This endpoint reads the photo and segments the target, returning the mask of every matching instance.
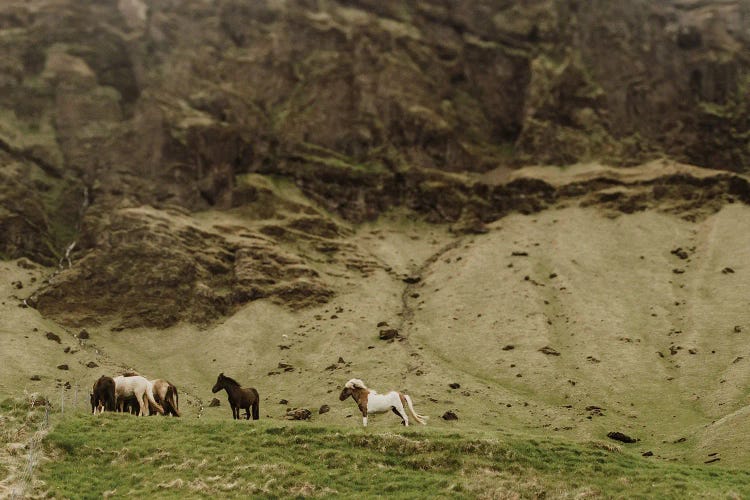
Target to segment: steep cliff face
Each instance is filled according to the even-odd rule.
[[[55,264],[74,240],[74,257],[102,266],[122,260],[121,247],[102,245],[102,235],[120,232],[129,223],[145,232],[144,241],[159,240],[160,230],[172,236],[171,246],[191,250],[171,218],[161,228],[141,212],[127,210],[147,205],[159,210],[250,210],[256,219],[275,215],[257,201],[264,191],[242,180],[253,173],[293,180],[307,197],[353,223],[371,219],[393,206],[407,206],[434,221],[458,221],[469,230],[510,210],[542,208],[546,204],[511,195],[474,175],[527,164],[564,164],[592,160],[631,166],[661,156],[707,167],[746,173],[750,167],[750,1],[588,2],[543,0],[525,2],[493,1],[252,1],[231,0],[155,1],[8,0],[0,6],[0,153],[2,184],[0,188],[0,251],[4,257],[28,256],[45,264]],[[47,292],[62,300],[62,282],[85,290],[81,272],[62,272]],[[535,192],[533,199],[549,200],[550,187],[533,183],[509,189]],[[204,278],[190,279],[187,295],[196,298]],[[206,319],[226,311],[227,294],[222,297]],[[147,262],[171,258],[158,244]],[[216,246],[234,256],[239,248],[225,242]],[[235,295],[249,297],[273,295],[273,290]],[[289,285],[303,278],[290,274]],[[229,262],[227,276],[238,272]]]

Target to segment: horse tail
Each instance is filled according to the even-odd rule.
[[[167,388],[166,394],[164,400],[165,406],[165,410],[173,415],[178,417],[180,416],[178,411],[176,399],[177,395],[177,391],[175,387],[170,383]]]
[[[255,396],[255,400],[252,405],[252,412],[253,420],[258,420],[259,418],[259,395],[256,389],[253,390]]]
[[[170,383],[170,387],[173,391],[174,399],[174,404],[173,404],[175,415],[179,417],[179,398],[177,388],[171,384]]]
[[[151,383],[147,383],[146,388],[146,393],[148,400],[157,410],[160,414],[164,415],[164,409],[160,404],[155,401],[153,391],[153,386]]]
[[[404,394],[404,399],[406,400],[409,410],[416,421],[422,424],[422,425],[426,425],[426,421],[429,417],[418,414],[415,412],[411,398],[406,394]]]

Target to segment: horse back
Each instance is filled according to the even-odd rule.
[[[259,394],[255,388],[242,388],[241,392],[243,401],[244,404],[251,405],[255,403],[255,402],[259,400]]]

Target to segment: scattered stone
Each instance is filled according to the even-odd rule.
[[[330,406],[326,404],[323,404],[319,409],[319,414],[323,414],[329,412],[330,410]]]
[[[679,268],[675,268],[674,270],[673,268],[673,273],[676,274],[682,274],[686,271],[683,269]]]
[[[213,398],[209,404],[208,406],[211,407],[216,407],[220,406],[220,400],[217,398]]]
[[[735,325],[734,328],[734,332],[737,333],[741,333],[742,331],[742,327],[738,325]]]
[[[592,356],[587,356],[587,360],[593,363],[600,363],[600,360]]]
[[[284,399],[281,399],[279,402],[279,404],[283,405],[287,405],[288,404],[288,400]]]
[[[448,384],[450,385],[448,386],[453,389],[459,389],[461,387],[459,383],[454,383],[456,382]]]
[[[608,433],[607,436],[611,439],[626,443],[635,443],[637,440],[631,437],[620,432],[613,431]]]
[[[71,348],[70,346],[66,346],[66,348],[64,348],[64,353],[66,353],[66,354],[71,352]]]
[[[415,292],[410,295],[413,298],[419,298],[420,296],[420,294]]]
[[[345,362],[345,361],[341,355],[338,359],[337,363],[344,364]]]
[[[93,361],[91,361],[86,364],[86,366],[89,368],[95,368],[99,366],[98,364]]]
[[[733,268],[729,267],[725,267],[722,271],[723,274],[731,274],[735,272]]]
[[[683,348],[680,346],[671,345],[669,348],[671,356],[672,355],[677,355],[675,354],[679,353],[677,352]]]
[[[22,289],[23,287],[23,285],[21,281],[15,281],[11,284],[17,289]]]
[[[287,420],[310,420],[312,413],[309,409],[303,408],[299,408],[297,409],[292,409],[287,411],[286,416]]]
[[[46,334],[46,338],[49,340],[57,342],[59,345],[61,342],[61,338],[56,334],[52,332],[47,332]]]
[[[284,372],[291,372],[295,370],[295,369],[292,365],[285,363],[279,362],[277,367],[284,370]]]
[[[590,417],[591,416],[605,416],[603,408],[594,405],[590,405],[586,407],[585,406],[585,411],[587,411],[591,413]]]
[[[720,461],[720,457],[715,457],[703,462],[706,464],[714,463],[715,462]]]
[[[684,250],[680,247],[679,247],[669,252],[672,254],[683,260],[687,259],[690,255]]]
[[[528,252],[522,251],[513,251],[511,254],[511,256],[528,256]]]
[[[62,364],[57,366],[57,368],[61,370],[69,370],[69,366],[66,364]]]
[[[539,351],[547,355],[559,356],[560,354],[559,352],[552,348],[548,346],[545,346],[541,348],[540,347]]]
[[[395,338],[399,336],[399,334],[398,330],[394,329],[386,329],[384,330],[380,330],[379,334],[379,338],[382,340],[390,340]]]
[[[462,395],[467,397],[471,396],[470,392],[468,391],[462,391],[461,393]]]
[[[502,350],[507,351],[512,350],[516,347],[514,345],[510,344],[503,346]]]
[[[443,419],[447,421],[456,420],[458,420],[458,417],[455,412],[449,410],[445,412],[442,416]]]
[[[389,326],[387,322],[385,321],[379,321],[376,326],[379,328]]]
[[[413,284],[417,283],[421,281],[421,277],[417,276],[410,276],[403,278],[403,280],[402,281],[408,284]]]
[[[682,437],[674,441],[674,445],[675,444],[686,442],[687,438],[686,437]]]
[[[549,276],[550,279],[553,279],[557,277],[558,276],[557,273],[551,273]]]
[[[696,353],[697,355],[697,349],[693,348],[691,348],[688,350],[689,354],[695,355]]]
[[[653,456],[654,455],[652,451],[647,451],[643,453],[642,456],[647,457]]]
[[[30,380],[35,381],[40,381],[41,379],[42,378],[38,375],[32,375],[30,378]]]
[[[64,388],[69,390],[72,387],[70,382],[68,381],[66,381],[64,385]]]
[[[325,370],[330,371],[331,371],[335,370],[339,368],[338,365],[334,364],[331,364],[325,368]]]
[[[80,339],[89,339],[90,337],[89,332],[88,334],[87,330],[84,329],[79,332],[78,337]]]

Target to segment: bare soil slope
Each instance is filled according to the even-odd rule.
[[[67,382],[82,394],[99,374],[134,368],[151,377],[166,377],[181,387],[186,417],[228,418],[228,408],[207,408],[215,375],[222,371],[261,391],[263,418],[283,418],[288,407],[316,408],[327,403],[333,410],[313,418],[324,422],[360,424],[354,407],[335,398],[347,378],[360,377],[377,389],[398,388],[413,394],[418,410],[432,416],[431,425],[465,428],[502,428],[531,433],[556,433],[580,440],[602,440],[609,431],[623,432],[641,440],[635,446],[660,458],[699,461],[716,452],[724,464],[750,464],[741,431],[750,375],[746,336],[750,330],[750,252],[746,235],[750,233],[750,208],[733,203],[696,223],[658,212],[615,215],[590,207],[559,208],[528,215],[511,215],[489,226],[487,234],[456,236],[446,227],[414,222],[395,212],[355,229],[346,240],[352,251],[370,258],[372,270],[354,276],[333,265],[319,266],[321,277],[338,291],[329,303],[296,311],[261,299],[238,309],[228,320],[203,328],[184,323],[156,332],[150,329],[112,329],[118,322],[87,329],[91,337],[83,346],[67,330],[40,318],[36,310],[20,308],[8,297],[17,291],[5,286],[3,352],[10,354],[0,373],[4,391],[49,391]],[[26,284],[39,273],[5,262],[3,273]],[[232,214],[206,213],[202,219],[232,225]],[[384,328],[397,328],[399,335],[393,342],[380,340],[377,333]],[[373,418],[375,427],[397,425],[392,417]],[[460,420],[447,423],[438,417],[451,409]],[[46,339],[46,329],[61,335],[62,344]],[[43,375],[39,383],[28,380],[33,373]],[[63,353],[68,344],[78,353]],[[70,370],[54,368],[65,361]],[[94,360],[100,367],[86,368]]]

